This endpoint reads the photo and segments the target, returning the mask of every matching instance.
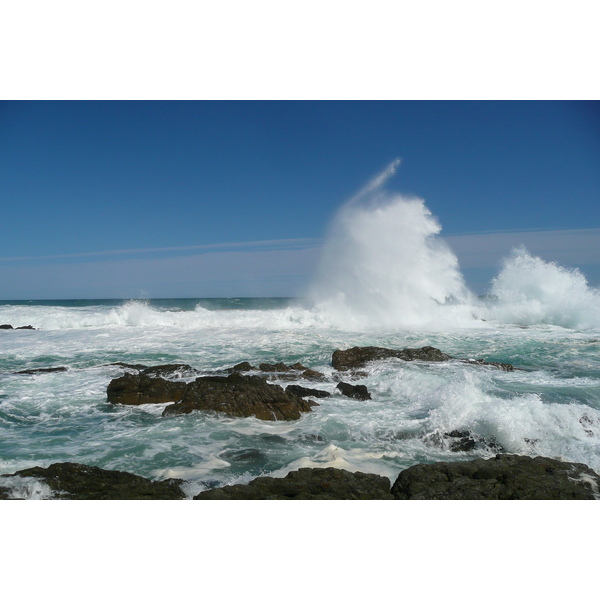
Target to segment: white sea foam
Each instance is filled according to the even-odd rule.
[[[577,269],[564,267],[552,262],[547,262],[538,257],[531,256],[525,248],[517,248],[504,261],[503,268],[499,275],[493,280],[490,293],[497,298],[497,302],[490,306],[487,312],[488,317],[503,322],[525,324],[551,324],[574,328],[600,328],[600,291],[590,287],[584,275]]]

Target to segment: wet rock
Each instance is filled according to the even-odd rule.
[[[11,496],[11,492],[10,488],[0,486],[0,500],[8,500],[12,499]]]
[[[407,361],[418,360],[432,362],[442,362],[455,359],[467,364],[491,366],[506,371],[514,371],[512,364],[496,362],[488,362],[482,359],[456,359],[431,346],[426,346],[421,348],[412,349],[410,348],[399,350],[376,347],[356,347],[346,350],[335,350],[332,356],[332,366],[339,371],[345,371],[359,369],[364,367],[371,362],[393,358],[398,358]]]
[[[25,326],[16,327],[17,330],[35,330],[35,328],[33,326],[29,325]]]
[[[335,387],[344,395],[351,398],[359,400],[368,400],[372,398],[366,386],[364,385],[354,385],[343,382],[341,382]]]
[[[44,373],[61,372],[68,371],[67,367],[52,367],[48,368],[43,368],[29,369],[16,372],[14,374],[39,374]]]
[[[2,324],[1,326],[0,324],[0,329],[10,330],[14,329],[12,325],[8,324]]]
[[[32,477],[40,479],[50,487],[57,495],[56,499],[91,500],[161,500],[182,499],[186,497],[179,487],[184,481],[174,479],[158,482],[154,482],[143,477],[126,472],[107,470],[92,466],[68,462],[51,464],[48,468],[35,467],[16,472],[11,476]]]
[[[199,378],[188,384],[183,397],[174,404],[165,408],[163,416],[189,413],[195,410],[211,410],[224,413],[230,416],[248,417],[253,416],[262,420],[298,420],[302,413],[310,412],[312,406],[318,406],[316,402],[304,400],[285,390],[280,386],[267,383],[263,378],[256,376],[245,376],[238,373],[233,373],[226,377],[212,376]]]
[[[107,387],[107,398],[109,402],[130,405],[137,405],[151,403],[160,403],[175,402],[182,399],[186,390],[186,382],[171,381],[142,374],[131,374],[127,373],[121,377],[112,380]]]
[[[256,370],[249,362],[245,361],[235,365],[230,369],[227,370],[230,372],[246,372]]]
[[[291,366],[286,365],[282,362],[273,364],[269,363],[261,363],[258,368],[260,371],[267,372],[289,372],[293,370]]]
[[[291,393],[301,398],[308,397],[327,398],[332,396],[329,392],[322,390],[314,389],[292,384],[285,387],[286,391]]]
[[[508,363],[492,362],[488,362],[482,359],[467,359],[460,361],[469,364],[487,366],[491,366],[507,372],[513,372],[515,369],[513,365]]]
[[[476,445],[476,441],[475,440],[468,431],[460,431],[454,430],[445,434],[445,437],[451,438],[450,449],[453,452],[466,452],[474,449]]]
[[[148,367],[147,365],[137,364],[131,364],[123,362],[113,362],[115,363],[110,363],[109,366],[118,366],[124,368],[133,370],[140,371],[147,369]]]
[[[232,485],[203,492],[194,497],[195,500],[350,500],[389,500],[393,498],[390,492],[390,482],[388,478],[377,475],[358,472],[354,473],[329,467],[330,468],[304,468],[291,472],[283,478],[261,477],[255,479],[246,485]]]
[[[532,457],[504,454],[499,454],[490,460],[478,459],[466,462],[445,462],[415,465],[401,472],[390,490],[396,499],[455,499],[459,500],[478,499],[514,500],[575,499],[600,499],[600,476],[584,464],[565,462],[545,457]]]
[[[0,324],[0,329],[11,330],[35,330],[34,326],[29,325],[25,326],[14,327],[10,324],[2,324],[1,326]]]
[[[189,374],[195,374],[198,372],[188,364],[168,364],[166,365],[157,365],[143,369],[140,374],[143,375],[166,377],[176,374],[184,375]]]
[[[352,370],[362,368],[370,362],[392,358],[398,358],[407,361],[419,360],[439,362],[450,360],[450,356],[443,353],[439,350],[430,346],[420,348],[397,350],[378,347],[356,347],[346,350],[335,350],[332,356],[332,365],[336,370],[341,371]]]

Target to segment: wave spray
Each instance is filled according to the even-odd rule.
[[[456,256],[439,236],[441,227],[421,198],[407,197],[386,190],[384,186],[396,171],[400,163],[399,158],[390,164],[339,210],[329,232],[313,286],[311,296],[318,307],[328,313],[332,322],[346,326],[371,327],[392,327],[448,325],[457,322],[472,321],[471,296],[465,285]]]

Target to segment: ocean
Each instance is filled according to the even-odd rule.
[[[490,457],[499,451],[554,457],[586,464],[600,472],[600,328],[549,323],[529,317],[506,322],[508,307],[495,299],[479,299],[481,316],[444,329],[343,326],[323,307],[309,306],[307,301],[288,298],[234,298],[226,299],[91,300],[0,302],[0,324],[31,325],[37,330],[0,330],[0,473],[5,474],[29,467],[69,461],[135,473],[152,479],[183,478],[189,497],[211,487],[247,482],[260,475],[281,476],[300,467],[334,467],[384,475],[393,481],[400,471],[416,463]],[[273,422],[201,412],[162,418],[163,405],[124,406],[107,403],[107,384],[125,371],[114,362],[151,365],[185,362],[206,375],[246,360],[255,365],[266,362],[300,363],[328,375],[328,380],[308,385],[334,393],[297,421]],[[391,359],[370,364],[360,378],[349,382],[367,385],[373,399],[361,402],[339,394],[330,361],[334,350],[360,346],[412,348],[431,345],[454,357],[512,363],[517,370],[510,372],[455,361],[436,363]],[[465,451],[453,451],[451,432],[468,432],[476,445]],[[18,492],[27,497],[43,497],[47,490],[34,486]],[[20,370],[66,367],[66,371],[17,374]]]
[[[0,301],[0,324],[36,329],[0,329],[0,474],[66,461],[131,472],[155,480],[181,477],[187,497],[217,486],[247,482],[261,475],[280,477],[300,467],[333,467],[383,475],[394,481],[400,471],[414,464],[492,457],[499,452],[548,457],[583,463],[600,472],[600,291],[590,285],[580,271],[533,256],[524,248],[517,248],[504,260],[484,297],[471,293],[455,256],[439,236],[441,227],[422,200],[387,192],[382,188],[397,166],[395,162],[340,209],[326,237],[319,266],[303,298],[195,298],[173,299]],[[300,363],[327,376],[307,386],[333,393],[297,421],[271,422],[199,411],[163,418],[164,405],[123,406],[107,402],[107,385],[125,372],[117,363],[152,365],[184,363],[206,375],[247,361],[253,365],[264,363]],[[437,363],[390,359],[367,364],[359,378],[345,380],[367,386],[372,399],[359,402],[338,392],[331,353],[356,346],[375,346],[397,349],[432,346],[453,357],[513,364],[514,372],[457,360]],[[17,497],[47,497],[50,491],[34,481],[13,492]],[[17,372],[60,367],[61,371],[25,373]],[[282,381],[283,386],[307,381]]]

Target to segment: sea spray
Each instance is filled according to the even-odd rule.
[[[492,282],[490,293],[497,301],[488,308],[488,317],[499,321],[524,325],[546,324],[585,329],[600,327],[600,291],[590,287],[584,275],[577,269],[564,267],[531,255],[523,246],[514,250],[504,261],[502,270]]]
[[[422,199],[389,192],[383,188],[400,164],[398,159],[392,163],[340,209],[330,229],[311,294],[318,308],[332,315],[332,321],[344,326],[379,327],[427,326],[435,323],[449,325],[458,322],[472,321],[471,298],[459,269],[457,258],[443,240],[438,237],[441,227]]]

